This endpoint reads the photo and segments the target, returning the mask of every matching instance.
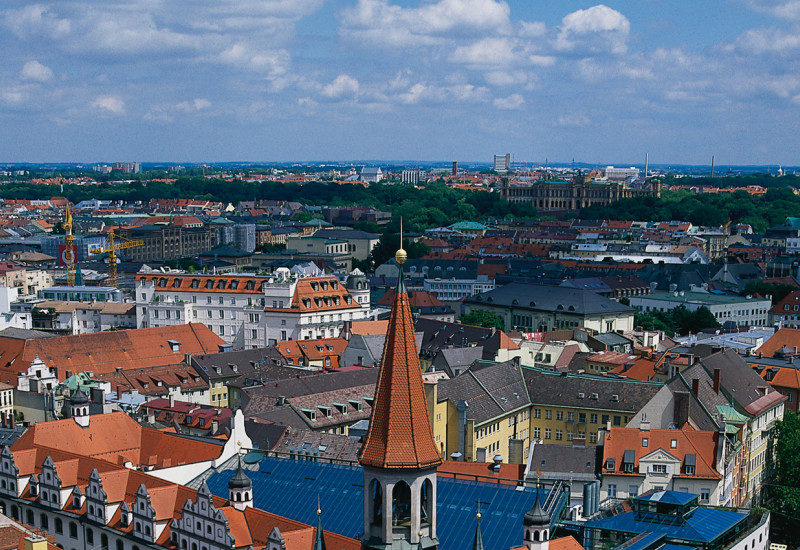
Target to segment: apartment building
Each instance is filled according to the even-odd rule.
[[[137,327],[181,325],[190,322],[202,322],[228,343],[239,349],[273,346],[277,341],[334,337],[339,335],[346,321],[368,319],[370,308],[368,296],[354,295],[334,276],[302,277],[282,267],[274,274],[268,277],[237,274],[217,275],[173,274],[150,274],[137,276]]]

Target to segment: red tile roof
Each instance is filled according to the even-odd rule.
[[[89,428],[82,428],[73,419],[69,419],[33,424],[11,448],[16,457],[18,450],[45,448],[60,450],[67,452],[78,449],[86,456],[101,459],[121,466],[130,461],[134,466],[149,465],[161,468],[215,459],[220,455],[221,449],[218,445],[172,436],[153,429],[143,428],[124,412],[90,416]],[[59,474],[63,479],[65,474],[60,465]]]
[[[408,296],[401,281],[393,303],[379,375],[369,430],[359,461],[361,465],[382,468],[421,468],[438,466],[442,461],[431,431],[415,337],[414,325]]]
[[[696,467],[693,476],[681,472],[680,477],[715,479],[722,477],[714,468],[717,433],[709,431],[698,431],[688,428],[677,430],[658,429],[646,431],[635,428],[612,427],[606,438],[603,450],[604,467],[602,472],[611,473],[604,468],[609,458],[615,460],[613,475],[639,475],[639,460],[659,449],[663,450],[676,458],[683,464],[687,454],[696,454]],[[633,473],[629,474],[623,473],[623,458],[626,450],[633,450],[635,457]],[[643,438],[648,438],[647,447],[643,446]]]
[[[25,371],[37,355],[48,365],[58,368],[58,379],[64,381],[67,371],[78,372],[90,371],[97,374],[114,372],[116,368],[129,369],[175,364],[183,360],[187,353],[197,355],[216,352],[224,341],[200,322],[166,327],[157,327],[23,340],[0,336],[0,381],[15,382],[19,371]],[[173,351],[170,340],[180,344],[178,351]]]

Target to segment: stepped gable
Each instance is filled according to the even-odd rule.
[[[360,458],[361,465],[382,468],[421,468],[438,466],[442,461],[432,435],[416,343],[414,326],[409,299],[402,277],[401,272],[387,331],[386,342],[378,379],[370,427]]]

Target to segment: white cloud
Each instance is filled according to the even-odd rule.
[[[125,113],[125,102],[120,98],[116,96],[99,96],[91,104],[92,107],[104,113],[108,114],[121,115]]]
[[[506,2],[495,0],[439,0],[424,4],[418,8],[405,8],[391,3],[387,0],[358,0],[356,5],[342,11],[342,33],[377,45],[411,47],[421,45],[442,44],[444,35],[470,32],[483,34],[508,33],[511,27],[510,18],[510,8]]]
[[[800,0],[746,0],[746,4],[755,10],[768,13],[778,18],[790,20],[800,20]]]
[[[425,84],[420,82],[413,85],[406,91],[396,95],[396,97],[401,103],[413,105],[418,104],[438,104],[448,102],[470,103],[479,102],[487,102],[489,95],[488,88],[475,86],[470,84],[457,84],[446,86],[438,86]]]
[[[52,79],[54,75],[51,69],[35,60],[25,63],[22,69],[20,75],[22,79],[39,82],[46,82]]]
[[[208,99],[202,98],[195,98],[193,101],[181,102],[176,105],[176,109],[183,112],[188,113],[197,112],[209,109],[212,104]]]
[[[728,47],[729,50],[733,49],[745,55],[760,55],[766,53],[789,54],[800,46],[800,28],[794,28],[788,31],[773,27],[768,28],[760,28],[747,30],[736,39],[735,43]]]
[[[15,10],[7,10],[3,19],[4,25],[20,38],[33,37],[45,37],[60,38],[68,34],[71,29],[70,19],[60,18],[52,13],[49,7],[39,4],[34,4]]]
[[[583,9],[567,14],[562,20],[555,44],[556,49],[564,51],[574,51],[588,54],[609,52],[615,54],[624,54],[627,50],[627,39],[630,32],[630,22],[621,12],[600,4],[584,10]]]
[[[522,108],[525,102],[523,97],[519,94],[513,94],[504,98],[497,98],[493,100],[493,104],[499,109],[504,110],[517,110]]]
[[[514,48],[510,39],[504,38],[486,38],[482,40],[466,46],[460,46],[455,50],[450,58],[453,62],[477,65],[506,65],[511,63],[515,60]]]
[[[357,94],[359,90],[359,82],[354,78],[346,74],[341,74],[335,78],[334,81],[324,87],[321,93],[328,98],[337,99],[347,96],[353,96]]]
[[[519,36],[528,38],[541,37],[545,35],[547,31],[547,27],[545,23],[541,22],[530,22],[522,21],[520,24]]]
[[[559,116],[557,120],[558,125],[564,127],[585,127],[592,123],[591,121],[586,115],[575,113],[570,114]]]

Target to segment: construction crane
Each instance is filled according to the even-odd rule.
[[[65,231],[65,247],[62,258],[66,266],[67,276],[67,286],[74,286],[76,273],[76,257],[74,245],[74,237],[72,233],[73,224],[69,201],[66,205],[66,215],[63,227]]]
[[[144,245],[144,241],[140,240],[129,240],[118,237],[121,241],[115,244],[115,235],[113,229],[109,233],[107,239],[109,246],[94,248],[93,253],[102,253],[107,252],[109,255],[109,261],[108,274],[106,282],[106,286],[117,287],[117,251],[123,249]]]

